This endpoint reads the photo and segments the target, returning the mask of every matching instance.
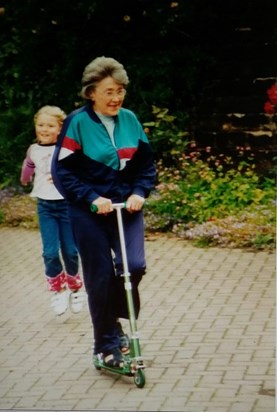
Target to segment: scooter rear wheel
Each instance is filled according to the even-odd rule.
[[[135,372],[134,377],[134,382],[138,388],[143,388],[145,384],[145,375],[143,370],[141,369],[139,369]]]

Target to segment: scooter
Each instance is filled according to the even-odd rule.
[[[145,375],[144,371],[145,367],[141,353],[139,337],[137,327],[132,291],[132,285],[130,281],[130,275],[128,266],[126,249],[122,217],[122,209],[125,208],[125,203],[114,203],[113,207],[116,211],[122,258],[123,268],[124,286],[125,286],[127,302],[131,335],[130,340],[130,349],[129,354],[123,354],[124,364],[122,368],[115,368],[107,366],[104,362],[103,354],[94,355],[93,362],[96,369],[100,371],[102,369],[107,370],[113,373],[133,377],[135,385],[139,388],[143,388],[145,384]],[[96,213],[97,207],[92,204],[91,210]]]

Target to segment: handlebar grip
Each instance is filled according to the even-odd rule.
[[[90,209],[92,213],[96,213],[98,210],[98,209],[97,205],[93,204],[91,204],[90,207]]]
[[[112,205],[114,209],[120,209],[125,208],[126,210],[126,202],[121,202],[123,203],[113,203]],[[98,212],[98,208],[97,205],[93,204],[91,204],[90,207],[90,209],[92,213],[96,213]]]

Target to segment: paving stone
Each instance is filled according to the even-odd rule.
[[[101,411],[240,412],[274,412],[275,366],[275,253],[213,248],[201,249],[175,238],[149,236],[146,240],[148,271],[141,284],[142,311],[138,322],[143,356],[146,364],[146,383],[143,389],[136,388],[132,378],[97,371],[92,367],[91,350],[91,324],[87,306],[78,316],[68,312],[57,318],[50,310],[50,296],[45,284],[39,232],[13,228],[0,228],[0,277],[3,285],[0,304],[0,410],[24,411]]]

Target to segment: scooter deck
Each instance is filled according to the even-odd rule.
[[[122,368],[111,367],[105,364],[104,361],[103,354],[102,353],[93,356],[93,363],[95,368],[100,371],[101,369],[106,370],[110,372],[134,378],[134,381],[137,387],[142,388],[145,384],[145,376],[143,370],[145,367],[142,360],[134,358],[129,355],[123,355],[124,363]]]

